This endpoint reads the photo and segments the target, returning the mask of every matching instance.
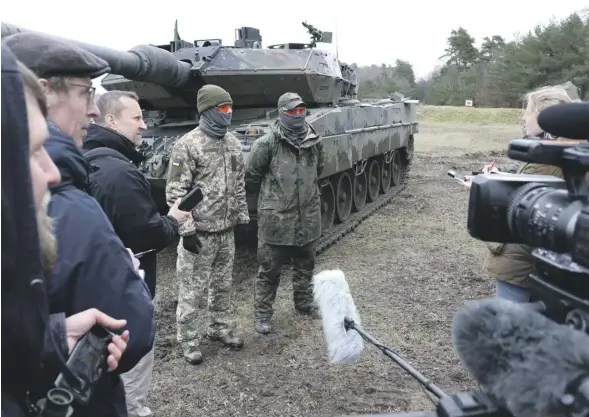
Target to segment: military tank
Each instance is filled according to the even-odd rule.
[[[375,103],[363,103],[357,99],[358,83],[355,70],[329,51],[317,47],[318,43],[331,43],[332,35],[303,22],[311,38],[309,43],[282,43],[263,48],[259,29],[248,27],[237,28],[234,45],[223,45],[221,39],[203,39],[190,42],[180,39],[176,24],[173,41],[163,45],[139,45],[126,52],[80,42],[71,41],[109,62],[113,72],[102,79],[101,83],[105,90],[130,90],[138,93],[148,129],[144,134],[141,149],[146,156],[141,168],[151,183],[153,196],[162,214],[168,210],[165,200],[165,188],[170,152],[177,139],[197,126],[199,118],[195,105],[198,91],[204,84],[217,84],[232,95],[234,111],[230,131],[241,141],[243,156],[247,160],[253,142],[267,133],[278,116],[276,107],[279,96],[288,91],[297,92],[308,105],[307,121],[322,137],[325,153],[325,166],[320,179],[322,210],[322,235],[316,249],[320,253],[351,231],[362,221],[391,200],[406,186],[414,149],[414,137],[418,130],[416,115],[417,102],[396,94]],[[255,245],[257,195],[247,194],[251,223],[237,230],[236,237],[238,244]],[[2,23],[2,37],[25,29]]]

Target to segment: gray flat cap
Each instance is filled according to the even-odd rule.
[[[2,44],[7,45],[19,60],[41,78],[47,78],[53,76],[85,77],[96,78],[111,71],[109,64],[104,60],[72,43],[35,32],[21,32],[4,38]]]

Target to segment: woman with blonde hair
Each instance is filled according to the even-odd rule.
[[[534,270],[534,259],[531,254],[533,248],[527,245],[496,243],[487,242],[490,251],[485,263],[485,267],[488,272],[496,281],[496,293],[498,297],[504,298],[517,302],[529,302],[531,298],[529,290],[529,276]],[[569,96],[564,88],[557,86],[547,86],[528,93],[525,97],[525,105],[522,117],[525,125],[524,130],[526,137],[542,140],[562,140],[566,138],[556,138],[541,129],[538,123],[538,114],[545,108],[562,103],[568,103],[573,101]],[[559,167],[532,163],[520,162],[516,168],[510,171],[519,174],[527,174],[550,175],[562,177],[562,171]],[[482,170],[486,173],[501,171],[494,167],[487,166]]]

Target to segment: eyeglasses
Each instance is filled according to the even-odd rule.
[[[291,116],[295,116],[304,115],[306,114],[306,108],[304,107],[296,107],[290,110],[286,110],[285,109],[284,114]]]
[[[216,107],[217,109],[218,110],[223,113],[232,113],[232,105],[227,103],[228,104],[223,104]]]
[[[94,100],[96,89],[94,86],[91,86],[73,83],[69,82],[69,85],[80,87],[84,88],[86,90],[85,94],[87,95],[88,104]]]

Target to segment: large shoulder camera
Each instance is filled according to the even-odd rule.
[[[467,227],[470,235],[481,241],[520,244],[527,244],[536,262],[536,270],[530,277],[531,293],[543,313],[555,321],[573,326],[578,329],[589,333],[589,186],[585,176],[589,168],[589,143],[573,141],[542,141],[534,139],[516,139],[509,143],[508,156],[513,159],[529,163],[557,166],[562,169],[564,179],[553,176],[520,174],[491,174],[477,175],[472,182],[469,201]]]

